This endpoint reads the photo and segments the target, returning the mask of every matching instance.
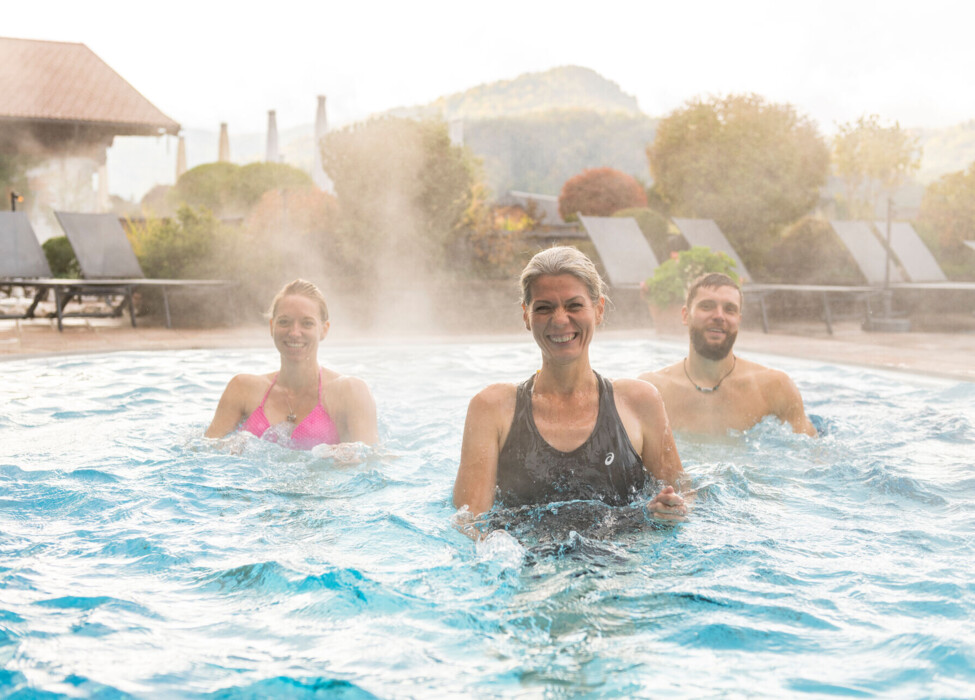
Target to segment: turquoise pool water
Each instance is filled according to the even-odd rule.
[[[0,696],[35,697],[391,697],[975,697],[975,457],[975,385],[751,355],[790,372],[825,435],[813,441],[768,422],[728,441],[677,443],[700,494],[690,521],[680,526],[649,526],[631,510],[581,503],[496,518],[510,530],[476,545],[452,528],[450,499],[467,400],[487,382],[524,379],[538,364],[538,351],[527,337],[523,343],[322,347],[324,364],[367,379],[377,399],[385,451],[360,467],[341,467],[313,455],[241,438],[239,454],[199,437],[232,373],[269,371],[277,364],[273,350],[130,353],[11,361],[0,365]],[[682,347],[643,341],[598,340],[592,348],[593,366],[608,376],[628,376],[681,358]]]

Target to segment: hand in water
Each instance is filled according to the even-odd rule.
[[[334,445],[321,444],[313,447],[311,451],[314,456],[318,458],[332,459],[337,463],[343,465],[350,465],[364,462],[368,459],[370,452],[370,447],[364,443],[358,442],[351,443],[341,443]]]
[[[673,521],[685,521],[688,509],[684,498],[671,486],[666,486],[645,506],[650,516],[655,519]]]
[[[476,516],[469,512],[468,508],[465,504],[451,516],[451,522],[456,529],[460,532],[473,540],[478,541],[486,537],[488,533],[484,530],[485,520],[484,515]]]

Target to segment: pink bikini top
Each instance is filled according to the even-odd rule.
[[[297,424],[291,434],[288,446],[297,449],[307,450],[319,444],[338,444],[340,440],[336,425],[325,409],[322,400],[322,372],[320,368],[318,386],[318,402],[314,408],[301,422]],[[274,379],[258,406],[243,423],[242,428],[261,438],[274,442],[278,442],[278,433],[268,430],[271,425],[264,411],[265,403],[278,378],[276,374]]]

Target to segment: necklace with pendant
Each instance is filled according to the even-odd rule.
[[[286,403],[287,401],[289,411],[287,417],[286,415],[286,420],[291,423],[296,422],[296,415],[293,409],[291,404],[290,397],[286,394]]]
[[[683,361],[684,374],[697,391],[704,393],[711,393],[716,392],[722,383],[735,369],[737,357],[733,355],[733,362],[732,366],[726,374],[724,374],[714,386],[710,388],[703,387],[697,384],[690,376],[687,370],[687,358],[685,357]]]

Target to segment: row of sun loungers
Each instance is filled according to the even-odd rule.
[[[35,319],[39,304],[53,293],[58,329],[63,330],[64,317],[118,317],[127,309],[133,326],[137,326],[133,295],[140,288],[156,288],[161,294],[167,328],[172,325],[168,293],[174,289],[201,288],[230,292],[233,284],[222,280],[195,280],[151,279],[145,277],[118,217],[113,214],[97,214],[54,212],[73,249],[81,271],[82,279],[54,278],[43,250],[25,213],[21,212],[0,212],[0,287],[10,288],[19,287],[32,294],[34,298],[21,314],[3,313],[0,318]],[[105,310],[83,309],[69,312],[64,309],[69,303],[93,295],[109,298],[121,296],[121,301]]]
[[[975,291],[975,283],[949,281],[911,224],[907,222],[891,222],[890,246],[893,256],[888,256],[884,245],[866,221],[830,221],[832,227],[850,254],[866,281],[867,285],[832,285],[761,283],[754,280],[738,254],[714,221],[709,219],[674,218],[673,222],[689,245],[706,247],[729,255],[735,263],[748,299],[760,306],[764,331],[768,333],[769,325],[766,300],[771,294],[796,293],[818,296],[822,304],[824,321],[831,335],[834,315],[830,301],[839,297],[865,303],[867,315],[871,313],[871,299],[880,295],[885,289],[912,290]],[[652,274],[658,263],[634,219],[621,217],[579,217],[602,261],[611,285],[615,288],[634,288]],[[886,222],[874,222],[877,232],[886,235]],[[965,243],[975,250],[975,242]],[[890,264],[889,278],[885,267]]]
[[[43,250],[24,212],[0,212],[0,287],[20,287],[33,293],[33,300],[22,314],[1,314],[0,318],[34,318],[40,302],[53,293],[59,331],[65,316],[119,316],[128,309],[133,327],[136,323],[133,295],[137,288],[155,288],[161,292],[167,328],[171,326],[168,290],[192,287],[231,290],[231,283],[221,280],[146,279],[117,215],[54,212],[77,257],[83,279],[54,279]],[[754,280],[738,254],[713,219],[674,218],[674,223],[688,244],[726,253],[734,260],[748,298],[760,306],[764,331],[769,331],[766,297],[780,293],[818,294],[823,306],[823,318],[831,334],[833,315],[830,300],[837,297],[864,301],[869,314],[871,297],[887,289],[975,291],[975,283],[949,281],[909,222],[892,222],[890,236],[891,257],[867,221],[831,221],[831,225],[861,271],[867,285],[766,284]],[[611,286],[618,289],[637,288],[660,264],[634,219],[625,217],[579,217],[601,260]],[[121,301],[107,312],[86,310],[66,312],[67,303],[92,295],[121,297]],[[878,231],[886,234],[886,222],[874,222]],[[894,255],[901,265],[892,265]],[[975,250],[975,242],[965,243]]]

